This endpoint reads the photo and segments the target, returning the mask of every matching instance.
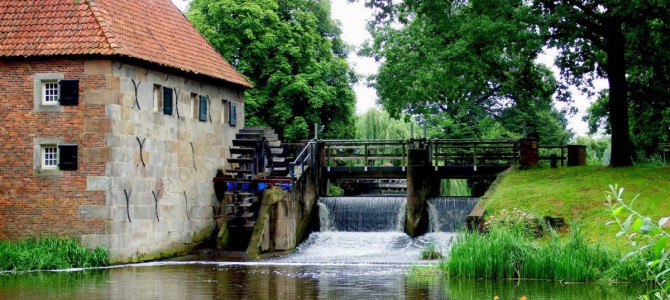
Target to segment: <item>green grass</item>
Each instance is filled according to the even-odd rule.
[[[628,260],[623,262],[619,261],[620,253],[606,246],[594,245],[585,241],[580,230],[576,229],[571,231],[566,238],[560,239],[557,234],[552,234],[549,241],[540,243],[526,233],[519,225],[513,228],[503,227],[493,227],[487,234],[471,233],[464,233],[460,234],[451,249],[450,255],[438,265],[441,270],[453,277],[500,279],[541,279],[571,282],[586,282],[602,280],[636,282],[644,281],[648,279],[636,270],[644,269],[640,261]]]
[[[426,260],[431,260],[440,259],[444,256],[437,249],[435,245],[431,243],[426,246],[420,253],[420,255],[421,259]]]
[[[491,197],[484,202],[487,214],[494,214],[500,210],[517,208],[540,217],[548,215],[565,217],[568,223],[580,222],[587,241],[595,243],[599,242],[623,250],[627,245],[615,236],[618,228],[603,226],[611,218],[604,205],[606,192],[611,183],[625,188],[624,198],[631,199],[636,195],[640,194],[633,207],[644,215],[649,215],[654,221],[670,214],[670,167],[641,167],[617,168],[584,166],[586,167],[562,167],[557,169],[541,168],[526,170],[516,170],[507,174],[502,180]]]
[[[18,241],[0,241],[0,269],[5,271],[42,270],[63,269],[77,267],[93,267],[109,265],[109,255],[106,249],[98,248],[91,250],[85,248],[73,239],[50,236],[29,238]]]

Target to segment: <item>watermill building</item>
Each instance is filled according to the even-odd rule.
[[[244,90],[252,87],[192,26],[182,13],[168,0],[58,0],[26,1],[0,0],[0,161],[0,239],[11,239],[50,233],[73,236],[89,247],[101,246],[109,249],[114,262],[150,259],[188,251],[191,246],[210,235],[215,226],[212,220],[213,206],[217,202],[211,181],[217,170],[223,167],[234,135],[244,124]]]

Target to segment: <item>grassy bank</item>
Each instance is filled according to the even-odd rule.
[[[50,236],[35,238],[29,238],[18,241],[0,241],[0,271],[44,270],[74,268],[75,267],[93,267],[109,265],[109,256],[107,250],[100,248],[93,250],[86,249],[73,239]]]
[[[523,228],[517,226],[513,228],[505,227],[493,227],[487,234],[467,233],[460,234],[450,250],[450,255],[439,264],[439,270],[452,277],[499,279],[541,279],[571,282],[588,282],[601,280],[623,282],[642,282],[646,280],[643,263],[634,259],[620,260],[622,254],[606,246],[590,244],[584,240],[580,230],[573,229],[567,236],[561,239],[555,234],[551,234],[548,242],[539,242]]]
[[[634,205],[635,209],[655,220],[665,216],[670,216],[670,167],[642,167],[620,168],[596,167],[563,167],[558,169],[542,168],[514,171],[509,173],[501,180],[494,193],[483,203],[488,215],[494,215],[503,209],[509,210],[516,208],[540,217],[548,215],[565,217],[568,223],[579,223],[588,242],[600,242],[619,249],[627,248],[623,240],[616,238],[617,228],[604,224],[612,219],[604,204],[606,192],[609,184],[617,184],[625,189],[624,199],[632,199],[635,195],[640,194]]]

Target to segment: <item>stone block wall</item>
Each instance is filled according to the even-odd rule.
[[[215,226],[212,208],[218,204],[214,192],[212,180],[218,168],[223,168],[233,136],[243,125],[243,92],[196,81],[175,75],[117,62],[111,62],[112,77],[118,81],[119,101],[113,101],[108,92],[101,92],[101,101],[106,101],[106,117],[111,121],[111,131],[104,139],[112,157],[107,163],[105,176],[88,179],[89,185],[107,194],[105,205],[109,212],[109,229],[103,234],[89,234],[81,238],[89,246],[104,245],[110,249],[113,261],[132,261],[152,259],[186,252],[198,242],[210,236]],[[164,114],[161,104],[155,100],[157,87],[166,87],[173,90],[175,104],[172,115]],[[201,94],[209,98],[207,121],[199,120],[191,107]],[[238,106],[237,126],[230,126],[224,116],[227,111],[227,101],[235,101]]]

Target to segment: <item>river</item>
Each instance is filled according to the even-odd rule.
[[[61,270],[56,272],[29,272],[14,274],[0,274],[0,299],[491,299],[498,295],[502,300],[519,298],[525,295],[529,300],[540,299],[636,299],[641,289],[624,285],[579,284],[542,281],[498,281],[449,279],[444,276],[411,276],[408,271],[414,265],[433,265],[438,262],[419,260],[419,252],[430,243],[445,254],[457,234],[446,232],[434,232],[412,239],[401,231],[402,220],[398,211],[404,209],[399,200],[387,199],[385,209],[376,208],[375,213],[366,217],[360,214],[360,202],[350,202],[354,207],[346,208],[349,204],[336,201],[321,201],[321,231],[312,233],[295,251],[287,255],[255,261],[232,261],[218,258],[190,256],[176,260],[123,265],[106,268]],[[355,214],[356,227],[338,215],[343,212]],[[364,231],[348,231],[355,227]],[[379,214],[389,214],[386,219]]]

